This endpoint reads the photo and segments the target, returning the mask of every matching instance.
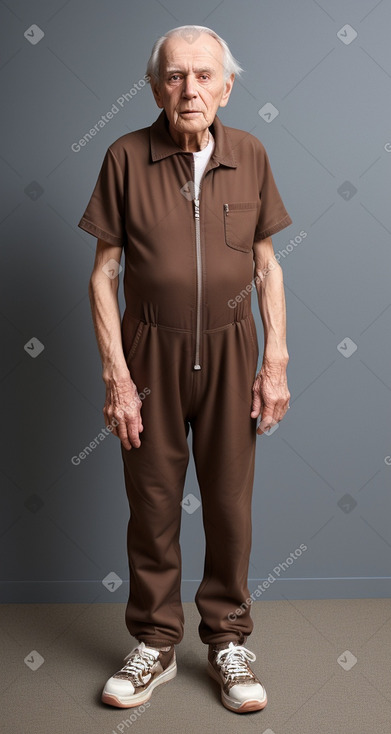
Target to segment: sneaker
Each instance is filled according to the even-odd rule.
[[[254,662],[257,656],[243,646],[230,642],[223,645],[209,645],[208,662],[208,674],[221,685],[221,699],[224,706],[230,710],[239,713],[260,710],[266,706],[267,702],[266,690],[249,666],[248,661]]]
[[[123,708],[130,708],[142,704],[149,700],[155,687],[170,680],[175,677],[177,669],[174,645],[158,649],[146,646],[144,642],[140,642],[124,659],[125,665],[107,681],[102,693],[102,701],[110,705]]]

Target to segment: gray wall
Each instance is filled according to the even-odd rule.
[[[189,22],[211,26],[226,39],[247,73],[236,84],[228,107],[219,113],[223,123],[252,132],[265,144],[282,197],[294,223],[272,239],[283,270],[286,291],[291,409],[273,433],[258,438],[253,508],[253,546],[249,578],[250,592],[269,578],[259,599],[390,596],[391,546],[390,511],[391,466],[390,279],[391,56],[390,52],[391,2],[371,0],[254,0],[213,2],[209,0],[119,1],[10,0],[0,3],[2,131],[2,189],[0,218],[2,287],[0,292],[2,441],[0,557],[3,601],[125,601],[128,593],[126,543],[128,512],[118,438],[109,436],[77,467],[70,461],[101,431],[104,388],[87,293],[96,240],[76,227],[93,189],[106,148],[120,135],[151,123],[159,113],[148,87],[134,88],[144,76],[146,61],[155,38],[172,27]],[[204,546],[201,507],[182,517],[183,601],[192,600],[202,574]],[[119,109],[97,135],[76,153],[70,148],[115,104]],[[191,463],[184,493],[200,496]],[[268,122],[258,112],[270,102],[280,113]],[[121,108],[117,100],[133,87],[137,92]],[[254,301],[262,357],[262,324]],[[38,31],[27,31],[35,23],[45,34],[38,42]],[[308,549],[294,558],[301,543]],[[111,572],[121,580],[110,584]]]

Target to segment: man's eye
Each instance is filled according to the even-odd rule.
[[[168,78],[171,80],[177,81],[180,77],[179,75],[175,74],[173,75],[172,75]]]

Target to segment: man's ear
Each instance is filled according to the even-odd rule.
[[[151,79],[150,85],[151,85],[152,92],[157,105],[160,109],[164,107],[160,91],[158,82],[154,80]]]
[[[219,105],[220,107],[224,107],[227,105],[233,85],[235,77],[234,73],[232,73],[229,78],[225,81],[224,88],[221,99]]]

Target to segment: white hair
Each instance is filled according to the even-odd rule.
[[[172,29],[158,39],[154,44],[147,66],[147,76],[157,84],[160,80],[160,57],[161,49],[166,39],[172,36],[178,35],[184,38],[189,37],[189,44],[202,33],[210,34],[219,43],[223,50],[223,58],[224,80],[225,82],[233,72],[238,77],[243,70],[239,63],[233,56],[226,41],[210,28],[196,25],[186,25]]]

